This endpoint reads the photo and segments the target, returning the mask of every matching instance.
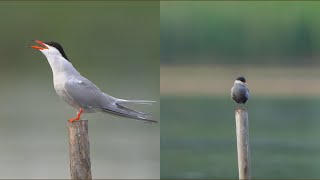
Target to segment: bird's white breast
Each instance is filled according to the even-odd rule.
[[[79,108],[79,105],[71,99],[71,98],[67,93],[64,87],[67,79],[68,78],[62,75],[63,74],[59,74],[54,76],[54,87],[57,94],[57,95],[67,103],[73,107],[77,109]]]

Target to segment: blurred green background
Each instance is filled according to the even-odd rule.
[[[246,1],[242,2],[228,1],[179,1],[175,2],[161,1],[160,6],[161,61],[160,76],[161,110],[161,178],[221,178],[238,178],[234,110],[236,106],[230,97],[230,90],[236,77],[245,76],[248,80],[251,96],[246,106],[249,114],[250,132],[252,179],[282,178],[320,178],[320,173],[317,168],[320,164],[320,144],[318,140],[320,129],[319,121],[320,117],[320,68],[319,64],[320,46],[319,2],[285,1],[280,2],[270,1]]]
[[[0,178],[69,178],[69,165],[67,131],[67,119],[75,116],[77,112],[58,98],[53,87],[51,69],[43,54],[33,49],[26,48],[34,38],[45,41],[56,41],[62,44],[67,55],[75,67],[86,77],[91,80],[105,92],[119,98],[156,100],[156,104],[152,106],[136,106],[132,108],[150,113],[158,120],[160,119],[159,86],[159,60],[160,48],[159,35],[160,31],[159,22],[159,2],[136,1],[132,2],[123,1],[119,2],[114,1],[69,1],[63,2],[17,1],[9,2],[3,0],[0,4],[1,37],[0,48],[0,121]],[[85,115],[89,120],[89,131],[91,150],[91,158],[93,178],[158,178],[160,165],[160,132],[159,124],[147,124],[124,118],[97,113]]]
[[[197,2],[193,1],[177,2],[169,2],[163,1],[161,4],[161,63],[181,63],[185,64],[204,63],[233,64],[255,63],[256,64],[290,64],[294,63],[305,64],[317,63],[318,50],[320,47],[320,24],[318,23],[319,9],[319,2],[302,2],[296,1],[286,2],[261,2],[257,1],[251,2],[225,2],[221,1],[213,2]],[[197,62],[193,59],[197,58]],[[303,62],[301,57],[304,57]]]

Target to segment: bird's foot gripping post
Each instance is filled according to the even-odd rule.
[[[247,111],[243,108],[237,108],[235,112],[236,126],[237,146],[238,161],[239,179],[250,179],[251,177],[250,155],[249,134],[249,130],[248,115]]]
[[[69,121],[71,123],[75,121],[77,121],[81,119],[81,116],[83,112],[83,110],[81,107],[78,113],[77,112],[77,117],[74,118],[70,118]]]
[[[69,147],[70,165],[71,180],[72,179],[92,179],[91,171],[90,152],[89,142],[88,131],[88,120],[79,120],[81,121],[69,122],[68,123]]]

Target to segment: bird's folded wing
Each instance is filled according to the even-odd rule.
[[[81,80],[73,78],[69,78],[65,84],[64,88],[67,94],[76,102],[83,107],[94,108],[95,108],[101,104],[101,102],[104,98],[103,94],[100,90],[100,89],[96,87],[93,83],[86,79],[81,79]]]
[[[117,103],[113,103],[115,104],[109,104],[101,109],[104,112],[111,113],[117,115],[126,117],[131,118],[138,120],[141,120],[147,122],[152,122],[157,123],[157,121],[153,120],[151,116],[142,112],[137,111],[124,106]]]
[[[250,93],[248,88],[246,88],[245,98],[246,97],[248,99],[249,99]]]

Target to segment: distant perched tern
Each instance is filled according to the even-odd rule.
[[[238,104],[245,104],[249,97],[249,90],[247,86],[246,79],[243,77],[238,77],[235,81],[233,87],[231,89],[231,96],[234,101]]]
[[[53,81],[55,90],[59,97],[63,99],[65,102],[73,107],[78,111],[76,117],[69,119],[69,123],[80,119],[82,113],[91,113],[99,111],[125,117],[148,122],[158,122],[150,118],[152,117],[147,114],[130,109],[123,105],[128,103],[139,104],[150,104],[156,101],[136,100],[132,100],[118,99],[104,93],[94,84],[89,80],[82,76],[73,66],[69,61],[62,47],[59,43],[55,42],[43,42],[39,40],[33,40],[41,46],[32,46],[30,47],[41,51],[45,55],[51,67],[53,74]]]

